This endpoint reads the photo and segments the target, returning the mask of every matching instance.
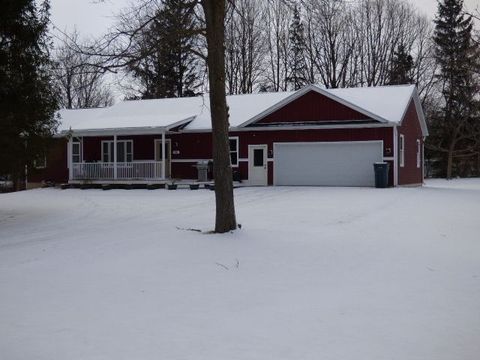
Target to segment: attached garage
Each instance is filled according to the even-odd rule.
[[[330,142],[274,143],[274,185],[328,186],[374,186],[374,180],[373,163],[383,161],[383,141],[357,141],[355,142]]]

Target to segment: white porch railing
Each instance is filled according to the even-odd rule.
[[[79,163],[72,163],[71,180],[162,180],[162,161],[133,161],[131,162],[120,162],[116,163],[111,162]],[[116,178],[115,175],[115,166],[116,168]]]

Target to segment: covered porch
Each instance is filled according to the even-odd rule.
[[[75,184],[89,183],[94,184],[161,183],[165,183],[171,179],[171,147],[170,140],[165,137],[169,128],[157,128],[144,131],[137,129],[114,131],[73,131],[68,134],[68,146],[67,153],[69,176],[69,184]]]

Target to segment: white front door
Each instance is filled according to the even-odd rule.
[[[268,185],[268,176],[267,153],[268,148],[267,145],[249,145],[249,151],[248,164],[249,162],[248,179],[249,185],[265,186]]]

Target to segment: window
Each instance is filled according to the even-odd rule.
[[[34,158],[33,164],[34,168],[38,169],[42,169],[46,168],[47,164],[46,156],[38,156],[35,160]]]
[[[254,149],[253,152],[253,166],[256,167],[263,167],[264,165],[264,149]]]
[[[399,163],[400,167],[404,167],[405,163],[405,140],[404,135],[401,134],[399,138]]]
[[[81,156],[81,143],[79,142],[73,142],[72,145],[72,162],[75,163],[79,163],[82,161]]]
[[[417,168],[420,168],[421,166],[421,142],[418,138],[416,141],[417,150],[416,148],[416,158]]]
[[[238,166],[239,143],[238,138],[238,137],[230,137],[229,139],[230,153],[231,165],[234,166]]]
[[[133,162],[133,140],[117,140],[117,162]],[[114,143],[111,139],[107,141],[102,141],[102,162],[114,162]]]

